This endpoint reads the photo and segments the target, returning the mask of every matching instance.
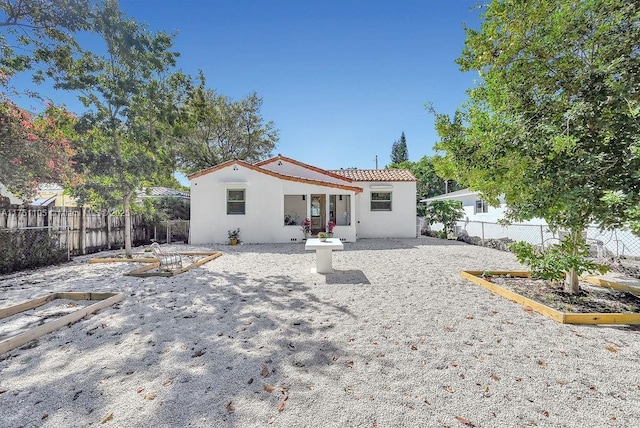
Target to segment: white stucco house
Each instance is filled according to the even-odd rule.
[[[334,236],[348,242],[353,242],[359,238],[416,238],[416,178],[407,170],[325,170],[279,155],[270,159],[253,164],[238,160],[232,160],[190,175],[191,209],[190,242],[196,244],[228,242],[228,231],[240,228],[240,240],[249,243],[280,243],[301,241],[304,237],[301,224],[306,217],[312,220],[312,234],[324,231],[329,220],[335,223]]]

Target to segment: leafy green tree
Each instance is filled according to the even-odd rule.
[[[499,195],[504,194],[511,221],[543,217],[552,227],[570,230],[571,248],[578,249],[586,226],[594,222],[605,228],[620,226],[639,213],[632,209],[640,204],[640,57],[640,3],[623,0],[550,0],[534,2],[505,0],[493,1],[486,7],[479,30],[467,29],[465,48],[458,62],[463,71],[478,70],[482,81],[469,92],[469,100],[452,118],[436,113],[436,127],[441,139],[435,149],[444,151],[445,157],[435,165],[440,173],[481,192],[484,199],[495,204]],[[577,275],[573,269],[566,273],[565,290],[574,293],[578,291]]]
[[[434,163],[438,158],[425,156],[416,162],[406,161],[399,164],[390,164],[386,169],[406,169],[410,170],[417,180],[417,189],[416,196],[418,204],[418,216],[425,216],[425,205],[418,203],[423,199],[462,189],[454,180],[448,180],[448,183],[443,179],[437,175]]]
[[[0,32],[0,85],[7,85],[9,78],[16,73],[32,69],[36,80],[41,81],[46,71],[58,68],[78,52],[79,46],[74,37],[74,33],[91,30],[93,18],[101,6],[100,1],[86,0],[0,0],[0,28],[4,31]],[[38,68],[33,66],[39,64]]]
[[[403,131],[399,140],[393,143],[392,147],[391,158],[391,164],[399,164],[408,161],[408,152],[405,134]]]
[[[89,111],[81,117],[80,125],[83,132],[83,138],[76,160],[79,171],[87,179],[73,190],[76,196],[99,205],[113,207],[116,200],[123,204],[125,222],[125,249],[127,256],[131,256],[131,228],[130,211],[132,199],[136,191],[172,174],[175,169],[170,143],[173,133],[182,119],[180,108],[187,80],[182,74],[172,72],[178,53],[171,51],[172,37],[165,33],[151,33],[145,26],[125,17],[119,9],[116,1],[107,1],[103,10],[96,18],[94,30],[103,38],[106,53],[102,55],[86,52],[65,67],[51,74],[58,88],[80,91],[80,99]]]
[[[427,205],[425,215],[429,225],[440,223],[444,225],[444,231],[447,233],[454,233],[455,231],[456,222],[464,217],[464,210],[461,201],[453,200],[442,200],[432,202]]]
[[[186,104],[186,109],[191,119],[180,140],[178,152],[181,168],[187,173],[192,173],[224,162],[235,158],[254,163],[270,156],[279,138],[278,133],[272,121],[265,122],[260,112],[264,100],[254,93],[238,101],[234,101],[207,88],[204,76],[201,71],[199,76],[200,84],[192,93]]]

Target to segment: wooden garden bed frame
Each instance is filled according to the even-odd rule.
[[[630,313],[573,313],[563,312],[555,309],[533,300],[481,278],[483,271],[462,271],[461,276],[487,289],[512,301],[531,308],[534,311],[563,324],[578,324],[599,325],[603,324],[622,325],[640,325],[640,314]],[[631,292],[637,295],[638,289],[598,278],[588,277],[581,277],[580,279],[593,285],[611,288],[615,290]],[[499,275],[510,275],[514,277],[526,278],[530,277],[530,272],[514,271],[491,271],[490,274],[494,276]]]
[[[16,305],[0,309],[0,320],[21,312],[42,306],[54,300],[59,299],[100,301],[68,314],[37,327],[0,341],[0,354],[7,352],[62,327],[75,322],[90,314],[124,300],[124,294],[120,293],[105,293],[97,292],[93,293],[79,292],[61,292],[57,293],[53,293]]]
[[[133,258],[129,259],[125,258],[94,258],[89,260],[90,263],[106,263],[119,262],[142,263],[146,263],[149,265],[135,269],[124,274],[128,276],[143,277],[152,277],[156,276],[165,277],[172,277],[202,265],[219,257],[224,253],[221,252],[178,252],[177,254],[189,256],[205,256],[205,257],[197,261],[178,270],[164,271],[160,271],[150,272],[161,267],[158,259],[152,257],[144,258]]]

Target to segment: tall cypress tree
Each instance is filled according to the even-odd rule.
[[[392,147],[391,160],[392,164],[399,164],[405,161],[408,161],[408,151],[406,142],[406,138],[404,132],[402,132],[401,136],[399,141],[394,142]]]

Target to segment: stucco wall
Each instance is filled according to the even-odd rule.
[[[305,178],[346,185],[352,185],[350,181],[341,179],[319,172],[285,161],[281,161],[281,165],[278,165],[278,160],[261,166],[266,169],[286,175]]]
[[[358,238],[407,238],[416,237],[416,182],[392,182],[388,183],[372,182],[358,182],[353,183],[364,188],[364,192],[358,195]],[[392,211],[371,211],[371,192],[392,191]]]

